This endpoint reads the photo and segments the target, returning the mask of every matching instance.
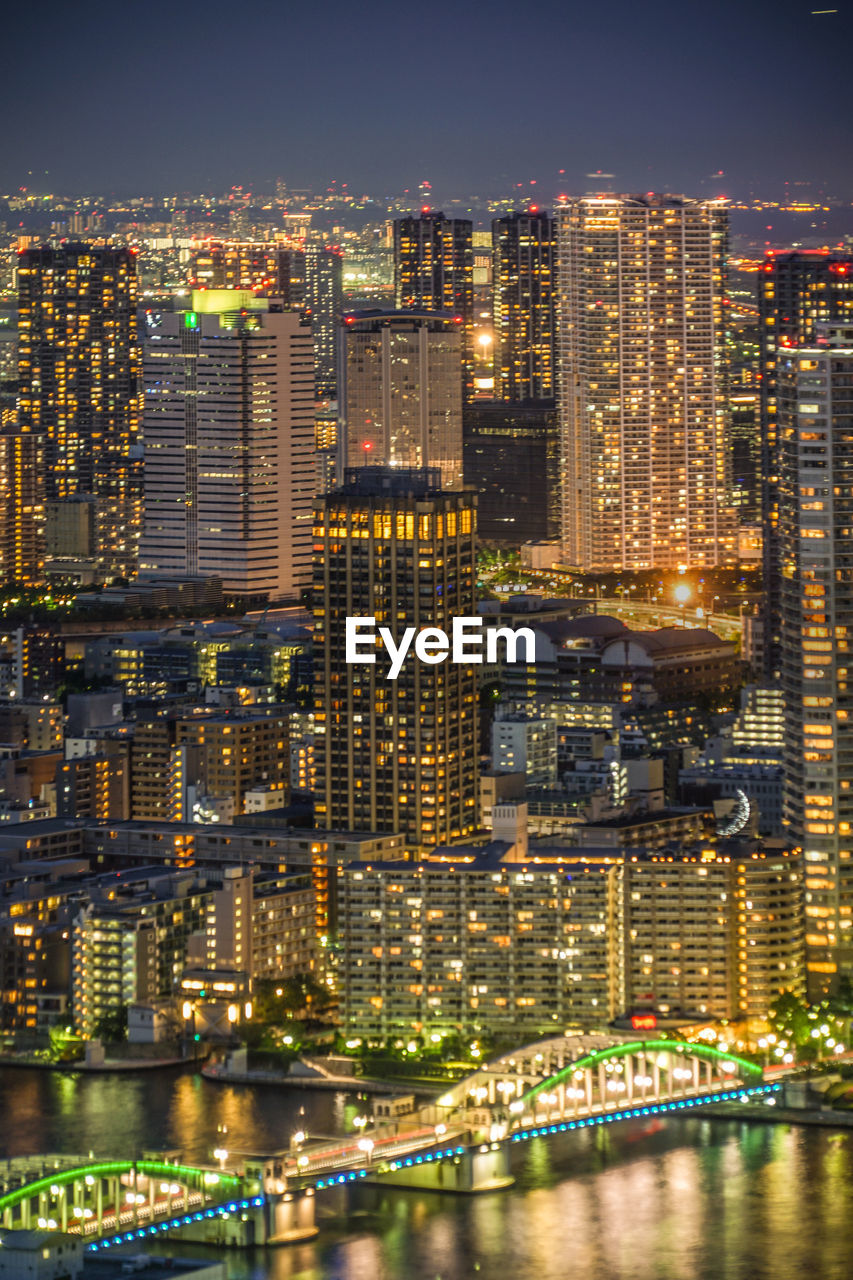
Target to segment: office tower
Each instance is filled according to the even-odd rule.
[[[781,582],[781,669],[786,711],[784,816],[793,839],[802,844],[806,868],[807,974],[812,996],[835,986],[840,976],[853,976],[853,696],[849,655],[853,602],[853,326],[817,325],[816,346],[780,351],[776,373],[776,402],[779,445],[779,539]]]
[[[730,397],[729,445],[732,487],[731,502],[741,523],[748,523],[760,520],[762,479],[761,460],[761,439],[759,419],[759,396],[757,392],[740,392]]]
[[[518,212],[492,222],[494,264],[493,281],[495,399],[513,401],[549,398],[554,395],[554,282],[553,254],[554,224],[548,213],[532,207],[526,212]]]
[[[293,597],[310,581],[310,518],[314,485],[313,354],[310,326],[279,303],[236,291],[194,292],[193,310],[169,314],[148,313],[145,344],[145,529],[141,562],[147,572],[220,576],[226,589],[248,596]]]
[[[588,570],[706,567],[730,562],[734,557],[733,518],[725,503],[730,481],[727,464],[727,374],[725,336],[726,211],[722,203],[664,195],[596,196],[572,199],[557,208],[557,328],[559,408],[562,443],[562,535],[564,560]]]
[[[408,217],[394,220],[394,254],[396,307],[404,309],[444,312],[461,317],[464,336],[462,379],[465,399],[473,395],[474,361],[474,284],[472,224],[469,220],[445,218],[444,214],[424,208],[419,217]]]
[[[347,470],[343,487],[316,500],[314,514],[315,655],[315,749],[318,785],[315,803],[316,824],[322,828],[403,833],[414,847],[470,835],[476,826],[477,754],[477,684],[474,666],[466,663],[426,663],[411,654],[396,680],[390,680],[384,654],[372,665],[346,662],[345,618],[372,616],[399,640],[406,627],[452,629],[452,618],[475,614],[475,494],[441,490],[439,470],[390,470],[367,467]]]
[[[40,583],[44,577],[44,436],[22,432],[11,426],[0,430],[0,583],[7,585],[14,583],[30,586]]]
[[[337,395],[338,355],[341,316],[343,311],[343,255],[338,249],[308,245],[305,251],[305,309],[311,320],[314,346],[315,394],[317,399],[335,399]]]
[[[301,252],[262,242],[212,242],[205,243],[204,248],[193,255],[188,272],[188,283],[195,289],[237,289],[248,290],[280,299],[287,309],[300,308],[305,301],[305,258]]]
[[[346,466],[439,467],[442,487],[456,490],[462,487],[462,403],[459,367],[462,338],[458,317],[419,311],[360,311],[344,316],[341,403]]]
[[[19,425],[22,431],[43,435],[45,442],[45,497],[50,502],[90,494],[96,502],[96,567],[99,578],[133,575],[137,570],[142,514],[142,456],[139,435],[142,405],[141,360],[137,320],[137,270],[134,250],[75,244],[25,249],[18,261],[20,332],[19,359]]]
[[[517,546],[522,542],[553,539],[559,535],[560,507],[560,441],[555,400],[532,401],[476,401],[463,407],[463,456],[465,485],[478,493],[478,533],[481,541],[507,543]]]
[[[764,675],[771,682],[780,669],[781,653],[780,619],[782,586],[780,565],[779,486],[781,443],[778,427],[778,382],[780,361],[790,348],[813,343],[819,321],[853,321],[853,255],[802,250],[770,256],[757,275],[761,412],[761,451],[764,593]]]

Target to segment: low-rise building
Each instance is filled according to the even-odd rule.
[[[502,771],[525,773],[530,786],[551,786],[557,781],[557,734],[556,725],[553,720],[516,716],[496,719],[492,727],[492,761],[495,768]]]

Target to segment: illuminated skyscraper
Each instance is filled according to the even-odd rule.
[[[772,682],[780,664],[781,578],[779,532],[779,480],[781,443],[778,431],[777,387],[779,363],[788,348],[813,343],[819,321],[853,321],[853,256],[802,250],[771,256],[759,272],[757,285],[760,341],[761,451],[764,576],[764,629],[765,677]]]
[[[478,696],[474,665],[463,663],[425,663],[410,654],[396,680],[388,680],[385,653],[377,653],[373,666],[346,662],[345,619],[372,616],[399,640],[407,626],[452,629],[452,618],[475,614],[475,494],[441,491],[438,470],[406,471],[364,467],[347,471],[343,487],[314,501],[315,689],[316,825],[321,828],[404,833],[412,846],[431,845],[471,834],[476,826]]]
[[[722,202],[690,200],[673,196],[600,196],[572,199],[557,208],[557,328],[559,408],[562,449],[562,535],[564,560],[587,569],[711,566],[734,560],[734,517],[725,504],[730,485],[727,458],[727,362],[725,338],[727,215]]]
[[[442,487],[450,490],[463,487],[462,400],[459,374],[462,345],[461,323],[456,316],[414,311],[361,311],[344,316],[341,403],[346,466],[440,467]]]
[[[794,839],[802,843],[805,864],[807,975],[812,996],[834,986],[840,974],[853,977],[853,645],[853,325],[817,325],[817,345],[780,351],[776,368],[776,403],[779,450],[779,535],[781,578],[781,670],[786,712],[784,817]]]
[[[473,335],[475,312],[472,222],[464,219],[451,219],[425,208],[419,217],[408,217],[394,220],[395,293],[397,308],[442,312],[461,317],[464,336],[463,393],[467,399],[473,392],[474,380]]]
[[[301,252],[266,243],[248,242],[211,242],[205,243],[204,248],[193,255],[188,272],[189,285],[197,289],[242,289],[281,299],[286,308],[299,308],[305,300],[305,259]]]
[[[511,401],[551,398],[554,394],[554,321],[553,222],[546,212],[532,208],[524,213],[517,213],[492,221],[494,265],[493,274],[495,399]]]
[[[142,514],[142,455],[139,434],[142,407],[140,350],[137,320],[137,276],[134,250],[75,244],[27,249],[19,256],[19,426],[22,431],[43,435],[45,443],[45,498],[56,501],[88,493],[95,498],[97,572],[102,579],[136,573]]]
[[[343,259],[340,250],[310,245],[305,250],[306,287],[305,294],[305,307],[311,319],[315,358],[315,392],[317,399],[334,399],[337,395],[338,349],[340,338],[340,324],[343,307]]]
[[[145,529],[141,562],[145,571],[178,574],[209,574],[221,577],[226,588],[243,594],[293,598],[311,579],[311,506],[314,493],[314,421],[313,354],[310,326],[277,302],[234,291],[226,296],[194,292],[194,311],[148,315],[145,348]],[[209,315],[199,309],[215,303],[217,311]]]
[[[45,556],[44,549],[45,517],[44,488],[44,440],[42,436],[17,430],[13,425],[0,430],[0,583],[7,585],[14,583],[34,585],[43,581]]]

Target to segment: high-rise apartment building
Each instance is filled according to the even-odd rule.
[[[337,394],[338,358],[340,339],[340,326],[343,309],[343,256],[339,249],[308,245],[305,250],[305,307],[311,321],[314,345],[315,391],[317,399],[334,399]]]
[[[779,495],[782,444],[779,428],[778,386],[780,366],[791,348],[814,343],[818,323],[828,321],[853,322],[853,255],[804,250],[770,256],[757,275],[757,294],[759,321],[760,407],[761,414],[760,457],[762,484],[764,623],[764,677],[772,681],[780,669],[781,655],[780,619],[782,594]]]
[[[784,816],[793,838],[802,844],[806,870],[807,972],[812,995],[833,987],[842,975],[853,976],[853,689],[850,640],[853,635],[853,325],[818,325],[816,346],[800,346],[780,353],[777,369],[776,398],[779,444],[779,537],[781,580],[781,664],[786,718]]]
[[[547,399],[554,396],[554,224],[548,213],[532,207],[526,212],[518,212],[492,222],[493,252],[494,372],[494,398],[500,400]]]
[[[7,585],[14,583],[30,586],[43,581],[45,556],[44,447],[43,435],[23,432],[11,426],[0,431],[0,583]]]
[[[455,1033],[536,1037],[557,1033],[568,1024],[604,1025],[622,1010],[621,866],[618,858],[524,863],[508,854],[506,842],[480,848],[463,847],[457,862],[446,849],[444,861],[349,863],[340,876],[341,1012],[346,1035],[374,1036]]]
[[[439,467],[443,488],[460,489],[463,483],[462,400],[459,372],[462,346],[461,322],[458,317],[421,311],[359,311],[344,316],[341,392],[341,412],[346,466]]]
[[[419,217],[407,217],[394,220],[394,254],[396,307],[400,308],[442,312],[461,317],[464,338],[461,373],[465,399],[470,398],[474,385],[473,335],[475,314],[472,224],[470,220],[446,218],[443,213],[424,208]]]
[[[725,342],[727,215],[723,202],[652,194],[644,196],[589,196],[570,200],[556,208],[558,402],[562,443],[562,536],[564,560],[588,570],[707,567],[735,559],[733,516],[726,504],[730,485],[727,458],[727,359]]]
[[[441,490],[438,470],[409,471],[361,468],[348,470],[344,486],[314,502],[315,575],[315,750],[318,785],[315,804],[317,826],[336,829],[403,833],[414,847],[461,838],[475,830],[478,771],[477,732],[477,684],[474,666],[464,662],[428,663],[410,655],[395,681],[389,679],[385,655],[378,651],[374,665],[346,662],[346,618],[372,616],[399,640],[406,627],[452,629],[452,618],[475,614],[475,495]]]
[[[141,564],[147,572],[218,575],[227,589],[250,596],[293,597],[310,581],[310,524],[314,482],[314,407],[313,352],[310,326],[279,303],[236,290],[215,293],[194,292],[192,311],[148,315],[145,348],[145,528]]]
[[[780,842],[713,842],[680,853],[537,847],[535,859],[503,837],[488,846],[438,849],[419,862],[351,862],[340,873],[341,1011],[346,1034],[389,1037],[447,1032],[544,1035],[557,1025],[601,1026],[625,1012],[692,1018],[763,1019],[774,1000],[784,992],[803,994],[803,868],[800,854]]]
[[[137,270],[134,250],[75,244],[25,249],[19,256],[19,428],[45,438],[45,496],[50,502],[89,494],[95,498],[96,572],[101,579],[133,575],[137,570],[142,517],[142,455],[139,435],[142,406],[141,359],[137,317]]]
[[[733,1019],[764,1018],[776,998],[786,991],[803,996],[803,862],[798,850],[790,850],[781,841],[761,843],[732,841],[715,847],[633,856],[625,860],[624,889],[625,986],[627,1007],[631,1012],[653,1011],[667,1015]]]
[[[209,242],[193,256],[188,269],[188,282],[192,288],[201,290],[222,289],[246,290],[281,300],[287,309],[298,308],[305,302],[305,257],[300,251],[262,242]]]

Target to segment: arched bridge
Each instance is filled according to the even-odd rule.
[[[629,1111],[686,1100],[697,1100],[744,1086],[754,1088],[762,1083],[762,1068],[744,1059],[701,1042],[664,1039],[643,1040],[609,1035],[565,1035],[531,1045],[489,1062],[451,1088],[438,1100],[437,1113],[448,1119],[487,1111],[494,1121],[512,1130],[543,1122]]]
[[[163,1159],[76,1161],[57,1156],[11,1163],[0,1174],[0,1220],[5,1228],[36,1228],[65,1231],[91,1239],[93,1249],[101,1242],[138,1239],[181,1226],[187,1226],[201,1218],[241,1212],[262,1201],[256,1196],[257,1188],[241,1176],[219,1169],[187,1165]]]
[[[242,1173],[182,1164],[165,1158],[82,1162],[68,1157],[41,1157],[0,1165],[0,1220],[3,1226],[70,1231],[81,1235],[92,1252],[178,1229],[184,1237],[204,1242],[250,1245],[305,1239],[316,1233],[315,1202],[317,1193],[370,1179],[455,1193],[498,1188],[512,1183],[509,1156],[512,1145],[533,1138],[732,1100],[779,1094],[780,1082],[765,1083],[760,1066],[706,1044],[655,1038],[644,1040],[605,1033],[568,1033],[517,1050],[487,1063],[420,1112],[385,1127],[383,1121],[357,1139],[334,1139],[244,1162]]]

